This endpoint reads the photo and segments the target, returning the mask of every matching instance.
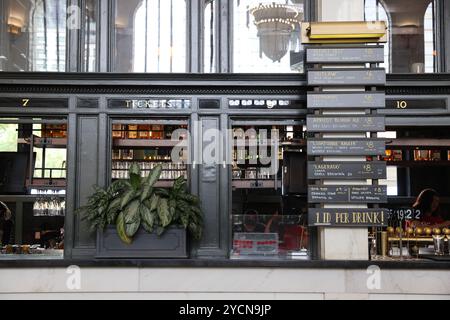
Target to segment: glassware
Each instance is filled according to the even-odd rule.
[[[445,236],[443,235],[433,235],[433,241],[434,245],[435,255],[441,256],[444,255],[444,247],[445,243],[444,240]]]

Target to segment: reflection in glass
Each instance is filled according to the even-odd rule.
[[[3,15],[0,30],[3,37],[0,42],[0,71],[53,71],[64,72],[66,68],[66,16],[67,2],[64,0],[3,0],[0,4],[0,11]]]
[[[387,25],[389,35],[388,36],[388,40],[386,44],[384,44],[384,63],[380,64],[380,67],[385,68],[387,72],[391,72],[391,55],[390,51],[391,47],[391,22],[385,8],[382,3],[377,0],[365,0],[365,21],[385,21]]]
[[[98,0],[86,0],[85,6],[84,25],[84,39],[83,68],[83,72],[97,72],[96,62],[97,64],[97,52],[96,54],[97,46],[97,24]]]
[[[216,37],[216,30],[217,32],[216,23],[217,23],[216,14],[217,1],[213,0],[205,0],[204,23],[204,73],[212,73],[217,72],[216,67]]]
[[[303,1],[290,1],[280,0],[276,1],[256,0],[234,0],[233,45],[233,72],[240,73],[278,73],[303,72],[302,47],[300,41],[300,22],[304,17],[304,6]]]
[[[187,9],[185,0],[133,0],[129,1],[116,1],[115,38],[115,55],[113,71],[118,72],[186,72],[186,21]]]
[[[419,0],[415,1],[403,0],[365,0],[365,12],[366,20],[384,20],[388,22],[389,28],[389,41],[386,45],[388,48],[386,54],[390,58],[385,60],[390,62],[385,66],[389,72],[396,73],[422,73],[426,72],[431,73],[436,71],[436,65],[435,63],[437,54],[435,43],[435,5],[433,0]]]

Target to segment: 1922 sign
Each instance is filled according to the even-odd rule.
[[[308,214],[308,218],[309,226],[313,226],[317,227],[322,226],[345,227],[381,227],[387,225],[388,217],[388,210],[384,209],[309,209]]]

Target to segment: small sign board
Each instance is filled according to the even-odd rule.
[[[387,167],[386,162],[377,161],[371,162],[311,162],[308,163],[308,179],[313,180],[320,180],[324,179],[329,180],[353,180],[376,179],[386,179],[387,171]]]
[[[386,145],[385,140],[377,139],[309,139],[307,142],[307,149],[308,155],[315,156],[329,156],[348,155],[370,156],[385,155],[386,149]]]
[[[309,91],[307,99],[307,105],[308,109],[352,109],[356,108],[373,109],[378,109],[385,108],[386,104],[385,96],[384,92],[345,93],[323,92],[317,93]]]
[[[385,131],[385,117],[381,116],[350,117],[345,117],[307,116],[307,130],[310,132],[380,132]]]
[[[277,255],[279,246],[279,238],[277,233],[243,233],[235,232],[233,239],[233,253],[243,255]]]
[[[384,61],[384,48],[380,46],[374,47],[369,47],[366,46],[362,47],[353,47],[349,48],[337,47],[329,47],[307,48],[306,51],[306,63],[332,63],[334,64],[343,63],[347,64],[352,63],[380,63]]]
[[[308,71],[307,78],[308,85],[313,86],[332,86],[336,85],[343,86],[372,86],[376,85],[383,86],[386,84],[386,74],[384,69],[328,69],[326,70],[316,70]]]
[[[310,186],[308,189],[308,202],[311,203],[387,203],[387,186]]]
[[[388,209],[317,209],[309,209],[308,214],[308,218],[309,226],[320,227],[318,226],[335,227],[382,227],[387,225],[388,219]]]

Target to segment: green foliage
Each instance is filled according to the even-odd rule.
[[[126,180],[118,180],[114,182],[106,189],[94,187],[94,192],[88,199],[86,206],[80,208],[77,212],[83,215],[83,219],[87,220],[93,230],[103,229],[108,225],[115,224],[119,236],[124,243],[131,244],[133,237],[141,226],[149,233],[155,232],[160,236],[172,225],[183,226],[195,239],[199,240],[202,236],[203,224],[203,218],[199,198],[187,191],[186,183],[183,176],[174,181],[172,188],[166,189],[153,187],[159,179],[162,171],[162,166],[155,167],[145,179],[141,178],[140,171],[138,165],[132,165],[130,169],[130,178]]]

